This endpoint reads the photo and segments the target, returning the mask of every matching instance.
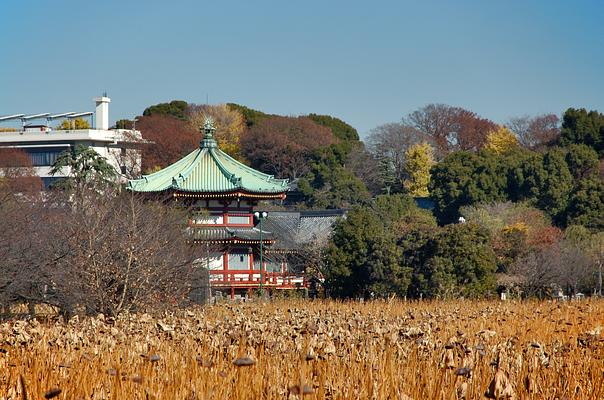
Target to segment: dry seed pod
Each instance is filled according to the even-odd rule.
[[[441,359],[441,368],[453,369],[455,366],[455,357],[454,352],[452,348],[450,348],[445,350]]]
[[[336,350],[335,346],[333,343],[329,342],[323,349],[323,353],[326,355],[333,354],[335,354]]]
[[[196,359],[197,364],[198,364],[199,366],[211,368],[214,364],[212,361],[208,360],[204,360],[201,356],[197,356]]]
[[[44,396],[46,399],[50,399],[55,397],[59,395],[62,391],[60,388],[56,388],[56,387],[45,392]]]
[[[468,382],[465,381],[463,382],[457,386],[456,392],[457,396],[457,399],[462,400],[468,399],[467,398],[468,386]]]
[[[507,376],[502,370],[498,369],[486,392],[485,393],[485,397],[493,399],[507,399],[512,400],[516,399],[515,393],[511,384]]]
[[[307,395],[315,393],[314,392],[313,388],[306,384],[304,384],[301,388],[300,385],[294,385],[289,387],[288,390],[289,393],[295,395],[303,395],[301,396]]]
[[[248,357],[243,357],[236,359],[233,363],[234,365],[238,367],[247,366],[251,366],[255,364],[255,361],[252,359]]]

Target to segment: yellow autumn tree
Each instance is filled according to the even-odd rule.
[[[60,130],[81,129],[90,129],[90,125],[88,121],[87,121],[82,118],[76,118],[72,120],[65,120],[55,129]]]
[[[496,130],[490,131],[487,135],[485,149],[490,150],[498,154],[501,154],[519,146],[519,143],[517,138],[507,127],[503,126],[499,126]]]
[[[240,145],[241,136],[245,130],[245,122],[244,118],[240,112],[230,108],[225,104],[217,105],[197,105],[191,106],[189,113],[189,121],[197,128],[203,125],[206,117],[212,117],[216,128],[215,138],[223,151],[238,160],[242,160]]]
[[[405,153],[405,161],[404,163],[405,171],[408,177],[403,181],[403,185],[410,195],[414,197],[426,197],[429,195],[428,186],[430,179],[430,170],[434,163],[434,151],[430,144],[425,142],[413,145],[408,148]]]

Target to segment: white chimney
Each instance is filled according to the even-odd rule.
[[[108,108],[111,100],[107,96],[97,97],[98,98],[92,99],[96,102],[95,119],[96,129],[105,130],[109,130],[109,112]]]

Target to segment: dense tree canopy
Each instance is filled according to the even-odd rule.
[[[306,205],[311,208],[349,208],[356,204],[363,204],[369,201],[370,195],[364,183],[350,170],[342,165],[338,158],[330,148],[315,151],[310,164],[310,170],[299,180],[298,185],[301,191],[306,197]]]
[[[262,120],[250,128],[248,133],[241,139],[241,146],[243,154],[250,162],[253,167],[267,173],[273,174],[278,177],[296,179],[302,176],[310,170],[309,161],[314,151],[327,146],[335,142],[331,129],[318,125],[310,119],[305,117],[290,118],[277,116],[262,119]]]
[[[141,131],[143,138],[151,142],[143,147],[142,154],[142,169],[144,173],[148,173],[158,169],[163,168],[175,162],[196,148],[199,144],[202,134],[190,124],[185,121],[166,115],[141,116],[137,125],[137,129]]]
[[[592,148],[598,153],[600,157],[604,156],[604,115],[596,111],[588,111],[584,109],[578,109],[570,108],[564,113],[560,141],[562,145],[577,144],[584,144]]]
[[[451,224],[439,230],[425,245],[421,250],[424,259],[422,264],[414,271],[412,284],[413,294],[441,298],[466,297],[482,297],[493,292],[495,285],[496,258],[490,243],[490,238],[488,232],[477,224],[470,223],[466,224]]]
[[[160,103],[146,108],[143,112],[143,116],[162,115],[167,115],[172,117],[183,121],[187,119],[187,112],[188,106],[187,102],[180,100],[174,100],[168,103]]]
[[[232,110],[239,112],[244,118],[247,127],[251,127],[259,122],[264,118],[270,116],[270,115],[260,111],[249,108],[245,106],[233,103],[227,103],[227,106]]]
[[[316,123],[322,126],[325,126],[331,129],[333,133],[336,138],[342,141],[359,141],[359,136],[357,130],[347,123],[337,118],[327,115],[320,115],[311,113],[307,116]]]
[[[573,190],[570,194],[566,214],[566,224],[579,224],[596,231],[604,231],[604,180],[594,175],[593,177],[582,179]]]
[[[395,196],[378,196],[371,205],[354,208],[348,215],[346,219],[337,224],[332,240],[326,252],[324,274],[329,291],[334,296],[343,297],[366,296],[370,291],[380,295],[396,294],[405,296],[411,279],[411,269],[402,265],[402,249],[397,246],[397,226],[404,217],[423,212],[417,208],[411,198],[400,195]]]
[[[336,227],[332,240],[326,252],[324,273],[327,285],[332,295],[339,297],[365,296],[372,292],[380,296],[394,295],[417,297],[478,297],[489,293],[494,288],[496,264],[495,255],[490,245],[489,232],[476,224],[461,224],[438,228],[428,212],[418,209],[410,197],[399,195],[389,196],[378,196],[371,205],[353,209]]]
[[[488,153],[479,154],[465,151],[459,151],[451,154],[432,168],[432,175],[429,187],[430,194],[435,203],[435,214],[440,223],[448,223],[456,221],[459,216],[459,210],[461,206],[494,201],[502,201],[507,198],[506,194],[507,182],[506,175],[501,166],[500,161],[497,157]]]
[[[591,147],[581,144],[572,144],[567,147],[566,162],[572,174],[575,179],[581,179],[591,175],[597,174],[599,165],[598,155]]]

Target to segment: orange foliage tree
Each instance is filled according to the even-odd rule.
[[[31,160],[28,154],[21,150],[16,148],[0,148],[0,201],[6,197],[16,193],[34,194],[42,189],[42,181],[36,174],[33,168]]]
[[[136,126],[141,132],[144,139],[153,142],[143,147],[142,156],[142,169],[145,174],[167,166],[175,162],[197,147],[201,138],[201,134],[195,129],[187,121],[179,120],[173,117],[165,115],[140,116]]]
[[[309,161],[313,151],[336,142],[331,130],[327,127],[319,125],[307,117],[292,117],[272,116],[262,120],[250,128],[249,132],[242,137],[241,146],[243,154],[251,163],[253,167],[282,178],[296,179],[309,171],[310,165]]]

